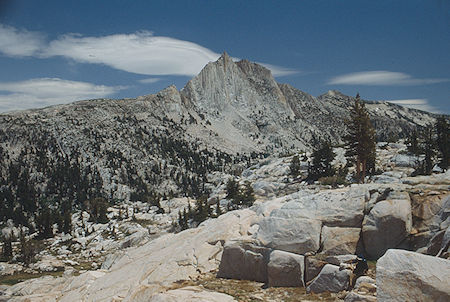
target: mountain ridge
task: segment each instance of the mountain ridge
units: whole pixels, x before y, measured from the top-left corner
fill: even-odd
[[[274,154],[286,154],[309,150],[320,140],[328,140],[338,145],[346,131],[343,121],[348,115],[348,109],[354,98],[335,92],[329,92],[316,98],[287,84],[277,83],[267,68],[245,60],[235,62],[225,53],[215,62],[211,62],[180,90],[171,85],[157,93],[133,98],[116,100],[106,99],[86,100],[64,105],[0,114],[0,186],[4,190],[9,187],[14,195],[18,183],[12,178],[20,176],[32,187],[37,196],[69,198],[76,200],[101,195],[110,199],[127,200],[134,194],[139,196],[155,192],[162,194],[179,194],[196,195],[201,194],[205,176],[208,172],[230,170],[236,164],[247,166],[253,159]],[[379,139],[405,137],[413,128],[434,122],[434,115],[385,103],[366,103]],[[96,183],[85,196],[60,196],[64,190],[51,186],[52,180],[63,186],[64,182],[55,180],[55,174],[69,182],[71,176],[63,173],[65,169],[77,172],[73,191],[87,190],[86,184]]]

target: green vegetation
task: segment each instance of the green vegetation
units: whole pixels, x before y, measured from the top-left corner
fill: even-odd
[[[248,207],[252,206],[255,200],[253,186],[252,188],[251,183],[247,182],[242,186],[232,178],[230,178],[226,186],[226,190],[227,194],[226,198],[231,201],[231,209],[238,209],[244,207]]]
[[[298,177],[300,173],[300,162],[299,157],[298,155],[294,155],[291,162],[290,167],[289,165],[290,170],[290,174],[294,177]]]
[[[344,138],[346,145],[346,155],[349,161],[356,165],[356,178],[358,182],[364,182],[365,178],[367,172],[375,172],[375,131],[372,126],[368,112],[360,98],[359,94],[357,94],[353,105],[350,112],[350,118],[347,122],[348,133]]]
[[[442,117],[438,117],[435,125],[436,139],[436,144],[438,153],[440,157],[439,165],[443,170],[447,170],[450,164],[450,127],[448,119]]]
[[[323,142],[312,152],[312,162],[308,169],[308,179],[314,181],[320,178],[325,177],[330,177],[334,175],[336,171],[332,166],[331,163],[334,160],[335,156],[330,142]]]
[[[433,168],[436,162],[442,170],[447,170],[450,164],[450,129],[448,119],[441,116],[436,119],[436,123],[420,129],[414,129],[411,133],[410,137],[406,140],[408,151],[410,154],[424,157],[421,161],[413,174],[414,175],[430,175]]]
[[[11,275],[1,276],[0,279],[0,284],[9,285],[14,285],[16,284],[27,280],[41,277],[46,276],[61,277],[63,274],[63,270],[58,270],[60,271],[51,272],[37,273],[27,273],[23,272],[17,273]]]
[[[9,235],[11,236],[2,236],[2,242],[3,244],[1,253],[0,257],[0,261],[7,262],[8,262],[12,259],[13,255],[13,252],[12,243],[14,240],[13,235]]]

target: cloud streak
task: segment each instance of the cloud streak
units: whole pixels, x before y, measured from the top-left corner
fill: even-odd
[[[161,79],[159,78],[144,78],[146,79],[142,79],[138,80],[139,83],[146,84],[150,84],[155,83],[161,81]]]
[[[440,111],[434,107],[430,105],[427,99],[403,99],[399,100],[388,100],[387,102],[399,105],[410,108],[426,111],[436,113],[440,113]]]
[[[44,35],[36,32],[30,32],[25,30],[21,30],[8,26],[0,24],[0,52],[8,56],[17,57],[23,57],[36,55],[38,52],[44,48],[46,44]]]
[[[328,84],[333,85],[356,85],[379,86],[392,86],[423,85],[439,83],[445,82],[449,82],[450,79],[434,79],[428,78],[420,79],[414,78],[407,74],[399,72],[385,71],[366,71],[362,72],[358,72],[346,74],[334,77],[328,81]]]
[[[198,73],[206,63],[217,59],[219,55],[206,48],[191,42],[165,37],[154,37],[151,32],[146,31],[130,34],[122,34],[99,37],[84,37],[76,35],[65,35],[50,43],[48,48],[41,55],[45,57],[62,56],[83,63],[103,64],[118,69],[137,74],[152,75],[193,75]]]
[[[27,109],[65,103],[69,103],[77,100],[102,98],[113,94],[126,87],[116,86],[97,85],[90,83],[84,82],[63,80],[58,78],[38,78],[29,80],[14,82],[0,82],[0,92],[4,93],[0,95],[0,112],[4,112],[14,110]]]
[[[96,37],[87,37],[77,34],[68,34],[61,36],[54,40],[47,42],[42,34],[23,30],[18,30],[12,27],[0,25],[0,34],[2,38],[0,42],[0,52],[8,56],[31,56],[40,58],[63,57],[81,63],[100,64],[132,73],[146,75],[176,75],[193,76],[199,73],[208,62],[217,60],[221,55],[198,44],[169,37],[155,36],[149,31],[144,31],[128,34],[118,34]],[[271,70],[274,76],[284,76],[297,72],[291,69],[268,64],[263,64]]]

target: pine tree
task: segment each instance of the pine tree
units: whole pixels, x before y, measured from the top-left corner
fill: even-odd
[[[216,217],[220,217],[218,216],[222,215],[222,211],[220,205],[220,203],[217,199],[216,206]]]
[[[239,185],[237,181],[236,181],[232,178],[231,177],[227,183],[226,188],[227,195],[226,196],[227,199],[235,200],[239,193]]]
[[[9,262],[12,259],[13,255],[12,243],[14,240],[13,236],[11,233],[8,237],[8,235],[4,235],[2,238],[3,244],[1,256],[1,260],[5,262]]]
[[[250,182],[246,182],[244,186],[241,190],[240,195],[241,202],[240,203],[244,206],[248,207],[252,206],[255,200],[254,191],[252,186]]]
[[[335,155],[330,142],[322,142],[317,149],[314,150],[312,154],[312,163],[308,169],[308,178],[311,180],[316,180],[322,177],[334,176],[335,170],[330,163],[334,160]]]
[[[366,173],[370,168],[374,169],[375,157],[375,131],[371,124],[369,115],[364,104],[360,99],[359,95],[358,93],[350,112],[350,120],[347,121],[348,134],[343,138],[346,142],[346,155],[349,159],[349,160],[354,162],[356,166],[356,176],[359,182],[364,182]]]
[[[406,143],[408,152],[414,155],[420,155],[419,140],[417,129],[413,129],[411,132],[410,136],[407,138]]]
[[[66,234],[70,234],[72,229],[72,216],[70,211],[65,211],[63,217],[63,232]]]
[[[47,206],[43,206],[43,207],[40,212],[36,218],[36,224],[39,235],[40,238],[44,239],[51,238],[54,236],[53,231],[53,225],[54,221],[50,210]]]
[[[431,174],[434,165],[435,149],[435,141],[433,135],[433,130],[431,126],[428,126],[423,132],[423,150],[425,157],[423,162],[422,163],[422,174],[428,175]]]
[[[293,177],[297,177],[300,173],[300,162],[299,157],[300,156],[297,155],[293,156],[291,163],[289,167],[290,169],[290,173]]]
[[[450,164],[450,129],[448,120],[442,116],[437,118],[435,126],[436,136],[436,144],[439,154],[440,159],[439,166],[442,170],[447,170]]]
[[[20,235],[20,254],[22,262],[27,266],[33,262],[35,254],[35,249],[33,244],[31,240],[27,240],[25,234],[21,228]]]

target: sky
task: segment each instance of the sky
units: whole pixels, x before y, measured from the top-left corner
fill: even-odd
[[[268,1],[262,0],[228,1],[202,0],[195,1],[121,0],[0,0],[0,112],[42,107],[79,100],[101,98],[130,98],[155,93],[172,84],[180,89],[210,61],[215,61],[225,50],[231,57],[260,63],[270,69],[278,82],[286,83],[315,96],[334,90],[350,95],[360,94],[363,99],[391,101],[401,105],[437,113],[450,114],[450,0],[354,0]]]

